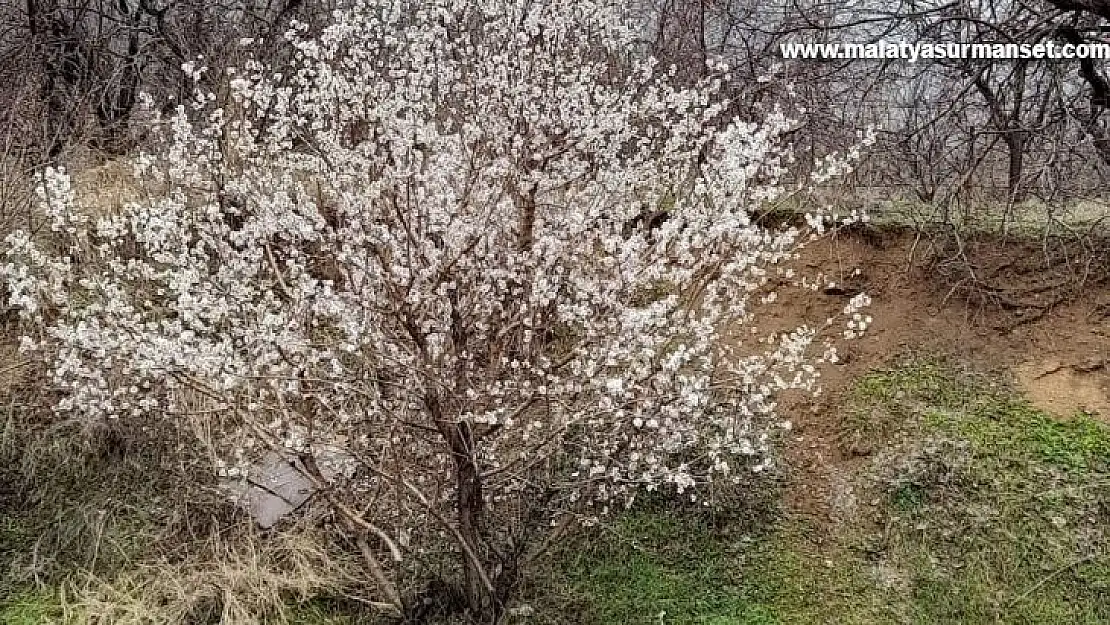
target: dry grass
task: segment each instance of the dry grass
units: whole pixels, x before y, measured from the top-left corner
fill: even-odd
[[[175,464],[181,452],[130,429],[123,434],[111,430],[91,435],[79,428],[52,428],[34,444],[27,444],[27,412],[14,418],[16,443],[7,445],[16,461],[4,468],[0,479],[19,489],[8,498],[0,491],[0,623],[65,623],[77,625],[206,624],[246,625],[295,622],[299,604],[320,597],[352,597],[362,588],[363,572],[356,551],[335,544],[316,523],[260,533],[247,517],[227,503],[190,465]]]
[[[119,213],[126,204],[141,201],[146,195],[140,183],[135,177],[132,163],[127,159],[120,158],[106,161],[96,166],[77,169],[71,173],[76,202],[80,210],[85,211],[91,216],[98,216]]]
[[[34,445],[14,444],[22,457],[1,474],[19,489],[12,497],[0,492],[0,623],[55,623],[112,625],[217,623],[234,625],[331,622],[297,619],[299,604],[322,597],[357,597],[366,579],[356,552],[335,544],[317,523],[259,533],[247,517],[222,500],[201,476],[190,477],[172,465],[174,452],[147,446],[140,435],[130,435],[127,449],[118,449],[119,435],[112,432],[91,437],[83,431],[60,429]]]
[[[45,623],[102,624],[224,623],[231,625],[296,622],[327,623],[323,620],[294,620],[298,604],[312,598],[356,595],[363,572],[355,551],[339,548],[315,527],[296,527],[262,535],[213,488],[216,478],[202,467],[204,455],[187,422],[89,424],[60,417],[49,409],[51,397],[38,366],[23,363],[11,344],[17,326],[0,327],[0,497],[0,623],[22,625]]]
[[[83,623],[111,623],[117,625],[145,625],[153,623],[219,623],[227,625],[244,625],[288,623],[297,612],[294,606],[322,595],[331,596],[346,594],[358,584],[357,564],[328,550],[325,537],[304,529],[267,538],[251,533],[243,533],[231,539],[215,534],[194,554],[178,562],[166,560],[142,564],[113,578],[105,578],[89,575],[71,586],[69,609]]]

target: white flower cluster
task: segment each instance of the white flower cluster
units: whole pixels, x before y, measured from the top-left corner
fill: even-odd
[[[758,125],[727,119],[720,92],[724,66],[693,87],[679,88],[649,59],[629,55],[636,37],[617,1],[397,0],[354,4],[316,39],[303,39],[300,26],[288,33],[297,48],[296,72],[280,78],[256,62],[228,74],[235,105],[224,111],[205,93],[164,123],[167,149],[137,159],[138,176],[150,185],[148,200],[92,220],[77,206],[65,172],[47,171],[40,192],[58,240],[41,245],[22,232],[9,237],[1,276],[36,333],[24,343],[52,362],[53,382],[67,394],[59,408],[89,418],[187,418],[201,420],[230,458],[276,449],[299,454],[340,444],[360,463],[349,493],[378,498],[370,513],[379,527],[409,530],[426,522],[426,505],[441,506],[459,496],[460,475],[479,482],[487,502],[510,501],[545,483],[559,505],[598,512],[645,489],[667,486],[684,493],[714,479],[765,468],[778,391],[816,388],[816,364],[836,357],[808,353],[819,332],[803,327],[767,342],[721,345],[722,328],[754,321],[749,302],[768,282],[773,266],[792,258],[803,232],[767,230],[748,217],[761,202],[776,196],[787,155],[775,139],[791,125],[779,114]],[[844,310],[856,336],[868,328],[860,298]],[[649,226],[638,223],[649,213],[667,217]],[[236,457],[223,472],[244,470]]]
[[[860,311],[867,307],[872,303],[870,297],[865,293],[860,293],[850,299],[849,303],[844,306],[843,313],[848,319],[847,324],[847,328],[844,332],[844,338],[849,339],[858,338],[864,334],[872,322],[872,317],[863,315]]]

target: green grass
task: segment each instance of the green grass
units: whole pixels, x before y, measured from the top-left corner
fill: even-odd
[[[332,600],[328,598],[318,598],[290,607],[289,621],[290,625],[352,625],[369,622],[370,615],[346,602]]]
[[[599,624],[670,623],[756,624],[831,623],[1110,623],[1110,429],[1082,413],[1067,421],[1056,420],[1027,404],[1002,380],[979,375],[937,360],[917,359],[860,378],[843,409],[843,439],[868,442],[876,449],[855,475],[853,486],[861,503],[858,513],[835,525],[787,514],[739,515],[725,523],[713,523],[704,515],[687,515],[655,504],[638,508],[581,543],[564,546],[554,565],[527,595],[546,617],[534,622]]]
[[[568,554],[565,563],[568,581],[588,594],[594,617],[600,622],[659,623],[661,614],[665,622],[714,623],[760,623],[766,610],[755,597],[746,597],[734,563],[738,550],[723,536],[708,530],[704,525],[683,523],[676,514],[661,510],[648,510],[622,518],[607,537]]]
[[[0,599],[0,625],[44,625],[60,623],[64,621],[64,613],[56,597],[44,592],[26,592],[7,600]]]
[[[934,361],[916,361],[865,377],[857,386],[847,427],[884,429],[857,417],[861,414],[898,415],[903,419],[894,428],[900,447],[891,466],[877,468],[885,495],[878,521],[884,526],[881,557],[908,575],[904,597],[912,623],[1110,623],[1110,596],[1107,592],[1107,547],[1104,536],[1110,532],[1110,429],[1082,413],[1067,421],[1056,420],[1028,404],[1004,384]]]
[[[759,535],[746,534],[744,524],[734,521],[722,527],[707,523],[704,519],[649,506],[625,516],[607,532],[590,540],[587,546],[574,545],[559,556],[558,571],[549,573],[547,592],[557,588],[563,605],[549,599],[539,601],[551,622],[613,624],[694,623],[720,625],[765,625],[809,622],[874,623],[893,616],[880,597],[868,594],[870,582],[867,564],[839,545],[825,551],[814,540],[822,531],[800,519],[769,525],[770,533]],[[566,608],[569,596],[578,601],[574,611]]]
[[[920,423],[907,428],[938,441],[932,449],[920,449],[895,477],[894,502],[913,500],[919,505],[899,506],[886,517],[892,521],[890,556],[915,572],[910,589],[915,622],[1110,623],[1110,597],[1105,573],[1110,562],[1105,535],[1110,533],[1110,436],[1106,426],[1081,413],[1064,422],[1043,414],[1007,390],[983,384],[983,380],[963,379],[952,394],[939,398],[906,393],[907,401],[927,399]],[[929,373],[937,364],[904,367],[900,374]],[[911,485],[917,497],[905,497],[907,485]]]

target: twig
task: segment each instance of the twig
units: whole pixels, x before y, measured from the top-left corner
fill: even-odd
[[[396,544],[385,531],[369,521],[334,497],[331,492],[330,486],[324,478],[317,465],[311,453],[300,454],[299,459],[306,469],[305,473],[315,484],[328,500],[330,504],[352,523],[377,536],[388,548],[394,561],[401,562],[403,558],[399,549]]]
[[[269,243],[266,243],[264,248],[268,262],[277,279],[279,285],[284,294],[288,297],[291,302],[295,300],[291,291],[285,281],[282,273],[278,267],[271,250]]]
[[[483,585],[491,595],[495,594],[494,586],[481,561],[468,542],[456,526],[450,523],[416,487],[406,480],[398,478],[399,482],[416,497],[426,508],[431,515],[453,534],[467,558],[471,561]]]
[[[25,360],[3,368],[0,368],[0,376],[8,373],[14,371],[32,364],[32,361],[28,360]]]
[[[491,595],[494,594],[494,586],[480,559],[457,527],[451,523],[438,511],[433,503],[416,487],[408,481],[398,476],[392,475],[380,470],[359,454],[357,459],[372,472],[385,479],[401,486],[410,492],[442,526],[450,532],[462,550],[465,557],[471,562],[478,574],[483,585]]]
[[[369,545],[363,537],[357,537],[356,542],[366,562],[372,576],[381,589],[386,595],[392,605],[399,613],[403,614],[404,610],[404,604],[396,585],[389,580]]]
[[[1051,573],[1040,580],[1025,591],[1010,603],[1008,607],[1011,608],[1028,597],[1037,590],[1064,572],[1081,564],[1088,562],[1097,558],[1099,554],[1092,554],[1071,562]]]

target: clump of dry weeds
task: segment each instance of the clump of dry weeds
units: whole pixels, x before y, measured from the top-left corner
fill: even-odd
[[[230,625],[252,625],[262,623],[287,623],[296,613],[296,605],[320,596],[351,595],[358,585],[357,564],[329,549],[327,539],[314,531],[304,529],[265,537],[248,531],[231,537],[215,533],[192,554],[175,562],[165,558],[140,564],[111,578],[89,575],[71,584],[70,608],[86,622],[122,625],[143,625],[151,623],[218,623]]]

